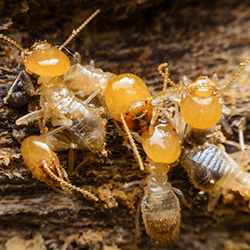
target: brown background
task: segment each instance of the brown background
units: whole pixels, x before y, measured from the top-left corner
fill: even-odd
[[[169,62],[171,80],[177,82],[185,75],[192,79],[204,74],[212,77],[213,73],[217,73],[222,84],[227,82],[249,54],[250,42],[250,10],[248,1],[193,1],[114,1],[105,1],[53,0],[47,1],[26,0],[22,1],[0,1],[0,25],[3,33],[15,39],[24,47],[30,47],[34,41],[47,39],[50,43],[60,45],[74,29],[96,9],[101,7],[101,13],[66,47],[70,50],[82,54],[82,64],[88,64],[90,59],[94,59],[97,67],[117,74],[131,72],[143,78],[152,93],[161,88],[162,80],[158,73],[157,68],[160,63]],[[72,183],[82,185],[97,193],[102,201],[95,203],[75,194],[64,197],[33,178],[20,157],[19,144],[12,136],[13,131],[24,131],[27,135],[39,133],[36,123],[21,127],[16,127],[15,120],[27,113],[27,102],[31,99],[25,99],[23,108],[3,104],[3,98],[18,73],[23,67],[19,51],[1,40],[0,45],[0,96],[0,157],[0,249],[4,249],[5,242],[14,236],[19,236],[27,241],[33,239],[36,249],[79,249],[133,249],[135,230],[135,212],[139,199],[143,193],[143,185],[124,189],[124,183],[143,179],[147,175],[140,171],[131,151],[123,144],[124,140],[114,126],[111,119],[107,119],[107,147],[109,154],[107,159],[95,156],[80,173],[81,178],[72,177]],[[182,219],[179,239],[177,243],[164,248],[156,245],[147,235],[141,221],[140,225],[141,239],[138,244],[138,249],[198,249],[215,250],[250,249],[250,215],[247,202],[237,193],[220,200],[212,214],[206,211],[207,195],[202,195],[190,184],[186,173],[179,165],[170,171],[169,178],[173,186],[183,191],[188,202],[193,204],[193,208],[189,209],[182,204]],[[242,117],[246,117],[245,140],[249,140],[248,110],[249,86],[249,69],[247,67],[231,88],[225,92],[225,103],[230,109],[231,116],[227,119],[230,124]],[[238,140],[237,128],[232,126],[231,140]],[[67,153],[59,153],[62,165],[67,165]],[[78,162],[87,157],[88,152],[78,152]],[[6,30],[11,20],[13,24]],[[238,107],[243,107],[239,113]]]

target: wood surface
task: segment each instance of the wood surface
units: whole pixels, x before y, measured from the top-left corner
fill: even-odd
[[[1,0],[0,5],[0,31],[16,40],[24,47],[30,47],[35,41],[47,39],[51,44],[60,45],[74,29],[99,7],[101,12],[66,48],[73,52],[79,52],[82,57],[82,64],[88,64],[91,59],[95,60],[96,67],[117,74],[130,72],[140,76],[146,83],[152,93],[157,93],[162,87],[163,80],[157,70],[158,65],[165,62],[169,64],[170,76],[172,80],[178,83],[184,75],[193,80],[202,74],[211,77],[216,72],[221,83],[227,83],[250,53],[250,5],[249,1],[180,1],[92,1],[65,0],[43,1],[33,0],[13,1]],[[23,106],[19,105],[4,104],[3,99],[20,70],[24,69],[19,50],[0,40],[0,222],[0,249],[13,250],[19,249],[78,250],[82,249],[97,250],[134,249],[136,211],[139,200],[143,194],[143,183],[125,188],[123,184],[143,180],[147,174],[141,171],[132,153],[110,117],[105,116],[107,123],[107,158],[91,154],[87,151],[78,151],[76,165],[88,157],[88,162],[80,172],[80,177],[72,176],[70,181],[76,185],[85,187],[99,196],[100,201],[96,202],[88,200],[76,193],[66,196],[61,195],[35,179],[23,162],[20,153],[20,143],[13,137],[13,133],[25,132],[26,136],[40,133],[36,123],[19,127],[15,125],[15,120],[28,112],[28,103],[33,103],[35,98],[25,97]],[[221,198],[213,212],[207,212],[207,194],[201,194],[189,181],[187,174],[181,166],[176,166],[169,174],[169,179],[173,186],[181,190],[192,207],[191,209],[181,203],[182,214],[179,241],[163,248],[151,241],[140,218],[140,237],[137,248],[147,250],[173,249],[194,250],[227,250],[250,249],[250,214],[247,201],[236,192],[229,192]],[[249,143],[249,75],[250,67],[246,67],[230,88],[224,94],[225,103],[228,108],[227,122],[232,127],[232,135],[227,135],[227,139],[238,142],[238,127],[234,125],[242,118],[246,120],[244,127],[245,144]],[[58,153],[62,165],[67,166],[67,152]],[[146,156],[138,145],[144,161]],[[237,151],[232,146],[230,152]]]

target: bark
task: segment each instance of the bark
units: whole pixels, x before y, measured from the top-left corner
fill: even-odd
[[[35,41],[47,39],[50,43],[60,45],[95,9],[100,8],[101,12],[66,48],[73,52],[79,52],[82,57],[82,64],[88,64],[92,58],[97,67],[116,74],[131,72],[139,76],[147,83],[151,93],[157,93],[162,87],[163,80],[157,70],[158,65],[165,62],[169,64],[170,77],[177,84],[184,75],[193,80],[202,74],[211,77],[216,72],[221,84],[227,83],[249,55],[249,29],[250,25],[248,0],[241,3],[234,1],[177,1],[114,1],[38,1],[34,0],[14,1],[0,1],[1,16],[0,25],[3,33],[18,41],[25,48],[30,47]],[[37,103],[37,98],[23,95],[23,106],[11,103],[4,104],[3,99],[20,70],[24,69],[19,50],[3,41],[0,41],[0,132],[1,136],[0,143],[0,249],[13,249],[17,246],[24,249],[91,249],[100,250],[134,249],[136,209],[143,192],[144,180],[147,174],[140,170],[132,152],[109,116],[105,115],[107,132],[107,157],[92,154],[87,151],[78,151],[76,165],[84,159],[88,159],[88,164],[79,172],[79,176],[71,176],[71,183],[82,186],[97,194],[101,201],[95,202],[87,199],[76,193],[64,196],[56,192],[34,178],[23,162],[20,153],[20,145],[15,138],[22,138],[22,132],[27,136],[39,133],[38,125],[34,123],[19,127],[15,125],[15,120],[28,112],[28,104]],[[249,218],[248,202],[236,192],[229,191],[222,196],[213,212],[207,212],[207,194],[201,194],[189,181],[187,174],[181,166],[175,166],[169,174],[169,179],[173,186],[181,190],[193,208],[189,208],[181,202],[182,216],[179,239],[171,245],[162,247],[151,241],[140,218],[140,238],[138,242],[138,249],[212,249],[250,249]],[[227,139],[238,142],[238,131],[237,122],[243,118],[246,122],[243,128],[245,143],[249,143],[249,100],[250,96],[248,80],[249,67],[247,66],[224,95],[225,104],[228,108],[226,119],[232,130],[232,134],[226,134]],[[58,153],[62,165],[67,166],[67,152]],[[140,185],[135,185],[125,188],[123,184],[141,180]],[[143,160],[147,157],[138,143]],[[228,152],[235,152],[235,147],[228,147]]]

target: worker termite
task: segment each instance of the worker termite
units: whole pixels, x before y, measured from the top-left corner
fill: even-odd
[[[168,244],[172,241],[178,238],[181,216],[181,210],[179,200],[174,192],[180,191],[172,187],[168,180],[167,174],[170,168],[169,164],[159,164],[152,162],[146,165],[149,172],[149,175],[146,180],[148,185],[145,187],[144,194],[141,204],[141,209],[143,220],[147,233],[157,244],[164,245]]]
[[[175,161],[179,158],[181,151],[181,146],[177,132],[169,122],[165,120],[157,120],[158,114],[153,108],[152,103],[153,99],[146,85],[142,79],[135,75],[127,73],[116,76],[108,82],[105,93],[105,101],[108,108],[114,119],[122,123],[128,136],[141,169],[143,170],[144,168],[142,161],[132,136],[130,130],[134,132],[141,133],[141,137],[136,136],[142,144],[144,151],[150,158],[156,162],[167,163],[171,163]]]
[[[40,136],[29,136],[22,142],[21,147],[21,154],[23,159],[25,163],[32,173],[34,177],[41,181],[45,183],[56,191],[63,194],[70,194],[71,190],[75,190],[92,199],[96,201],[99,199],[91,193],[87,191],[77,187],[71,184],[70,183],[67,173],[63,167],[61,167],[59,160],[57,156],[48,145],[44,139]]]
[[[235,161],[225,152],[221,150],[218,146],[209,144],[204,144],[204,145],[196,147],[190,150],[186,150],[182,160],[182,164],[188,173],[191,180],[195,187],[203,191],[207,191],[210,194],[208,206],[208,211],[212,211],[214,208],[220,196],[223,189],[230,189],[238,192],[247,199],[250,199],[250,174],[243,171]]]
[[[226,90],[232,83],[246,65],[250,60],[248,57],[245,62],[241,64],[240,68],[238,70],[235,74],[230,81],[221,88],[217,87],[216,84],[205,76],[201,76],[195,80],[190,84],[188,86],[176,87],[170,89],[166,89],[159,93],[155,97],[159,95],[163,95],[177,91],[181,91],[181,97],[180,106],[181,114],[186,123],[193,128],[198,129],[205,129],[210,128],[218,122],[221,117],[222,111],[222,92]],[[173,86],[177,85],[168,77],[168,74],[165,74],[164,79]],[[160,68],[167,67],[166,63],[160,65]]]
[[[104,152],[105,136],[105,129],[104,124],[100,115],[96,110],[88,105],[87,101],[83,102],[75,96],[73,92],[69,91],[65,84],[61,82],[59,78],[55,77],[45,84],[42,84],[41,89],[40,105],[42,109],[27,114],[16,121],[16,125],[20,125],[37,120],[42,119],[42,128],[44,128],[46,122],[50,119],[53,126],[65,126],[65,131],[71,139],[73,141],[81,148],[86,148],[94,152]]]
[[[68,90],[63,81],[59,76],[66,73],[70,66],[68,58],[61,50],[84,27],[101,11],[98,9],[75,31],[72,34],[58,49],[54,47],[46,42],[38,43],[34,44],[29,51],[23,49],[21,46],[11,39],[0,34],[0,37],[8,41],[18,47],[22,52],[23,59],[27,72],[39,74],[38,84],[42,84],[40,91],[40,105],[42,109],[28,114],[25,116],[20,118],[16,121],[16,125],[20,125],[37,120],[42,119],[42,131],[45,127],[46,121],[51,118],[51,121],[54,126],[66,126],[66,131],[69,135],[70,138],[78,144],[80,148],[87,148],[92,151],[105,153],[104,147],[105,139],[105,128],[100,114],[87,104],[96,93],[84,102],[75,97],[74,93]],[[27,83],[27,89],[33,93],[36,93],[31,81]],[[11,93],[17,80],[12,86],[5,100],[7,100]],[[44,78],[49,76],[49,80]]]

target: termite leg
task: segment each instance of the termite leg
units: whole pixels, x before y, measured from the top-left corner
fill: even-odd
[[[43,110],[40,110],[36,111],[29,113],[26,115],[21,117],[17,120],[16,121],[16,125],[25,125],[29,123],[30,122],[32,122],[43,118]]]
[[[15,87],[18,83],[19,79],[20,80],[23,76],[25,80],[23,83],[25,90],[28,94],[32,96],[33,95],[37,95],[37,92],[36,92],[33,84],[29,75],[23,70],[22,69],[18,75],[8,92],[6,97],[3,99],[5,104],[7,103],[7,101],[13,92],[13,91]]]

